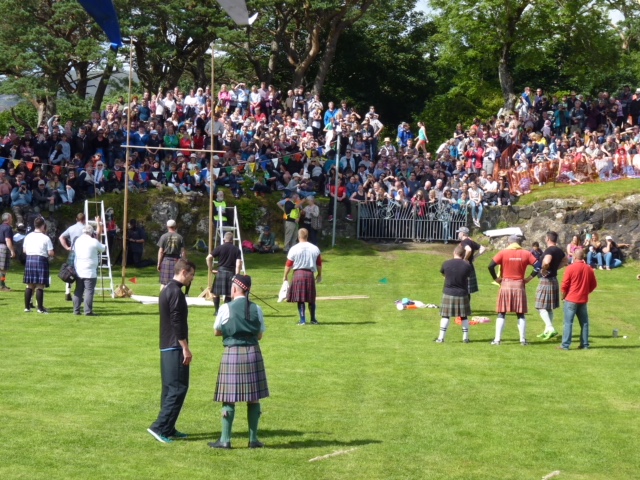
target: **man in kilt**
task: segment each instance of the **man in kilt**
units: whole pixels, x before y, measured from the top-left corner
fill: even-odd
[[[472,240],[469,235],[471,233],[467,227],[462,227],[457,230],[459,240],[465,251],[463,259],[469,262],[472,271],[468,281],[468,293],[470,295],[479,291],[478,283],[473,261],[474,263],[475,258],[485,253],[486,249],[485,247]]]
[[[508,247],[497,254],[490,263],[488,268],[492,277],[500,286],[497,303],[498,317],[496,321],[496,333],[491,345],[500,345],[505,322],[505,313],[517,313],[518,327],[521,345],[528,345],[526,338],[526,322],[525,315],[528,311],[525,285],[538,275],[535,269],[532,274],[525,279],[525,274],[528,266],[534,266],[537,260],[534,255],[529,251],[522,249],[522,237],[513,235],[508,238],[509,243]],[[497,276],[496,268],[499,264],[501,268],[501,276]]]
[[[269,392],[263,359],[259,343],[262,338],[265,327],[263,312],[259,306],[249,301],[248,297],[251,286],[251,277],[244,275],[234,275],[232,282],[231,293],[232,301],[221,307],[214,324],[215,335],[223,337],[224,351],[221,360],[216,385],[214,401],[222,403],[222,428],[219,440],[207,444],[212,448],[231,449],[231,440],[232,428],[235,415],[235,403],[246,402],[249,434],[248,448],[261,448],[265,445],[258,440],[258,426],[261,413],[260,399],[269,397]]]
[[[9,213],[4,213],[1,218],[2,222],[0,225],[0,292],[10,292],[11,290],[6,284],[6,274],[10,266],[10,259],[16,257],[16,254],[13,243],[13,232],[12,228],[13,220],[13,216]]]
[[[159,300],[160,326],[160,349],[162,388],[161,393],[161,408],[156,420],[147,430],[155,439],[162,443],[172,443],[171,438],[185,439],[187,435],[176,430],[175,426],[189,388],[189,366],[192,360],[192,354],[189,347],[188,328],[188,305],[181,287],[190,285],[195,275],[195,264],[181,258],[174,266],[174,275],[172,279],[160,293]]]
[[[49,286],[49,257],[54,257],[54,252],[53,245],[50,238],[46,234],[47,227],[45,221],[42,217],[37,217],[34,221],[34,231],[30,233],[25,237],[23,246],[26,257],[26,263],[23,281],[27,286],[25,290],[25,312],[31,312],[32,298],[35,289],[37,305],[37,312],[43,314],[49,313],[44,306],[44,288]]]
[[[171,219],[166,222],[167,229],[167,233],[163,234],[157,242],[157,246],[159,247],[157,268],[160,273],[160,287],[161,291],[173,278],[174,274],[174,268],[177,261],[181,258],[186,258],[186,254],[184,246],[184,240],[182,236],[176,232],[176,221]]]
[[[567,258],[564,252],[557,245],[558,234],[552,230],[546,233],[546,241],[547,247],[542,256],[541,268],[539,272],[540,280],[536,293],[535,307],[538,311],[545,325],[544,332],[540,334],[536,337],[548,340],[558,335],[552,323],[554,315],[553,310],[559,308],[560,302],[560,294],[557,276],[558,270],[567,265]]]
[[[298,232],[298,237],[299,243],[291,247],[287,255],[283,281],[288,281],[288,277],[291,270],[294,270],[292,282],[288,292],[287,302],[296,302],[298,305],[298,310],[300,319],[298,325],[306,325],[305,307],[305,303],[309,303],[309,309],[311,320],[311,324],[316,325],[319,323],[316,317],[316,283],[321,282],[322,262],[320,250],[314,245],[308,241],[308,231],[302,227]]]
[[[469,343],[469,322],[468,318],[471,314],[470,301],[470,296],[468,290],[468,281],[473,269],[470,263],[464,260],[465,250],[464,246],[458,244],[454,250],[453,254],[454,258],[443,263],[440,271],[445,277],[440,313],[441,317],[440,330],[436,343],[444,343],[450,317],[461,317],[462,321],[463,343]]]
[[[232,279],[235,275],[240,273],[243,267],[242,260],[242,253],[238,247],[233,244],[233,232],[226,232],[223,239],[223,244],[215,248],[211,254],[207,256],[207,263],[209,268],[216,274],[213,286],[211,290],[214,297],[214,306],[215,308],[214,315],[218,315],[220,304],[220,296],[225,295],[225,303],[231,301],[231,283]],[[213,271],[213,259],[218,257],[219,261],[218,269]]]

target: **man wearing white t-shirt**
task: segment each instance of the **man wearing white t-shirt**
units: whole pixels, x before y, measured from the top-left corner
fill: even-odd
[[[305,303],[309,303],[309,308],[311,319],[311,325],[317,325],[318,323],[316,316],[316,283],[321,281],[322,265],[321,253],[318,247],[308,241],[308,231],[304,228],[298,229],[298,237],[299,243],[289,249],[286,262],[283,281],[288,281],[289,272],[293,269],[294,271],[291,287],[289,288],[287,301],[297,303],[300,319],[297,325],[306,325],[305,307]]]
[[[86,220],[84,213],[78,213],[76,217],[76,223],[68,228],[60,235],[59,240],[60,244],[69,252],[67,263],[71,265],[75,262],[73,256],[74,255],[73,248],[75,241],[82,235]],[[72,301],[71,292],[71,284],[65,282],[65,300]]]
[[[24,239],[23,248],[26,258],[25,270],[24,274],[23,281],[27,286],[25,290],[25,312],[30,312],[32,297],[35,289],[38,313],[45,314],[49,313],[44,307],[44,288],[49,286],[49,257],[54,257],[54,252],[53,245],[50,238],[46,234],[47,227],[45,221],[41,216],[34,220],[34,231],[28,234]]]
[[[102,233],[103,225],[99,216],[95,220],[97,226],[95,233],[93,226],[86,224],[83,230],[83,234],[76,240],[74,248],[75,255],[74,264],[77,275],[76,285],[73,297],[74,315],[81,315],[80,309],[84,298],[84,312],[85,316],[96,316],[93,312],[93,300],[97,279],[97,269],[100,264],[101,254],[105,252],[106,247],[97,240],[94,235],[99,238]]]

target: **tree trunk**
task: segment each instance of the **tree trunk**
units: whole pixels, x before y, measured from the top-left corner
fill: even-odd
[[[114,73],[115,61],[115,53],[109,52],[109,54],[105,68],[96,88],[95,96],[94,96],[92,104],[92,110],[96,111],[100,111],[100,110],[108,84],[113,73]]]
[[[86,99],[88,83],[88,74],[89,62],[80,62],[76,64],[75,68],[77,76],[76,81],[75,91],[75,95],[82,100]]]
[[[504,108],[509,111],[514,111],[517,97],[515,96],[514,85],[510,64],[510,56],[511,44],[504,44],[502,48],[498,69],[499,78],[504,100]]]
[[[321,59],[316,77],[313,86],[313,93],[316,94],[321,95],[327,77],[332,63],[335,57],[338,41],[346,26],[340,21],[339,25],[332,29],[327,40],[327,44]]]

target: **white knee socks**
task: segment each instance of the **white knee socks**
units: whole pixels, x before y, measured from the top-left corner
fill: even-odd
[[[441,318],[440,326],[440,330],[438,338],[440,340],[444,340],[450,319],[446,317],[442,317],[444,318]]]
[[[545,309],[541,309],[540,308],[539,313],[545,325],[545,333],[555,331],[555,330],[552,323],[553,319],[553,310],[550,311]]]
[[[496,330],[495,337],[494,341],[499,342],[501,341],[501,339],[505,324],[505,317],[501,316],[498,316],[496,320]]]
[[[520,342],[525,342],[526,340],[526,320],[524,316],[518,318],[518,328],[520,336]]]

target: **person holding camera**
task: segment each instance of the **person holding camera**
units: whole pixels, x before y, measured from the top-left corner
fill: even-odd
[[[29,211],[29,208],[33,199],[32,193],[28,190],[26,181],[22,180],[12,191],[11,196],[11,206],[16,219],[17,223],[25,223],[25,219]]]

